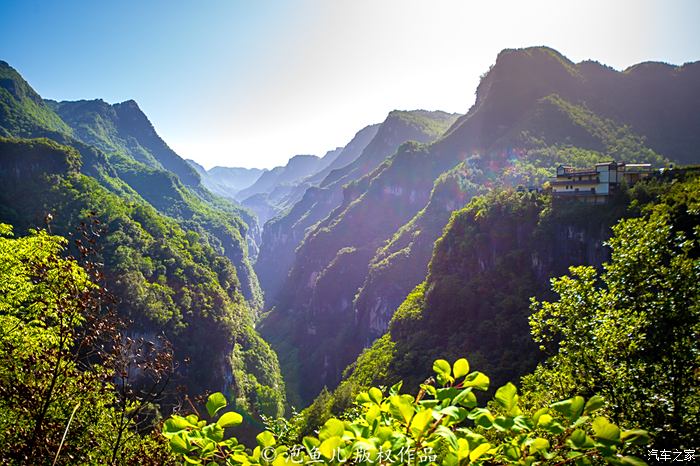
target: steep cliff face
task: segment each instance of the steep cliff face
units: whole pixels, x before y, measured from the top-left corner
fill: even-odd
[[[550,298],[550,278],[566,274],[569,266],[590,265],[598,267],[610,257],[604,243],[611,235],[611,228],[620,218],[637,215],[641,208],[665,188],[651,182],[647,187],[640,185],[613,198],[606,205],[590,205],[573,202],[554,202],[548,194],[520,192],[513,190],[494,190],[476,197],[464,208],[453,213],[449,222],[434,248],[427,277],[409,293],[394,314],[386,333],[365,350],[346,370],[340,386],[328,397],[319,397],[309,410],[333,411],[352,402],[357,392],[371,385],[391,385],[403,379],[406,391],[417,391],[435,359],[455,360],[466,356],[472,366],[489,374],[492,387],[515,380],[532,369],[544,356],[532,341],[528,322],[530,298]]]
[[[415,376],[417,367],[427,371],[432,360],[439,357],[448,359],[466,355],[473,365],[489,373],[495,386],[516,378],[532,369],[541,355],[531,340],[528,323],[530,297],[549,298],[549,278],[565,275],[571,265],[592,265],[598,267],[610,257],[604,242],[611,236],[611,227],[621,218],[635,215],[651,198],[642,184],[630,191],[621,193],[605,205],[589,205],[573,202],[553,202],[547,195],[509,191],[496,191],[475,199],[465,208],[454,214],[440,239],[436,242],[426,282],[415,290],[417,295],[403,303],[395,315],[381,343],[391,356],[390,370],[357,366],[356,371],[375,373],[379,384],[402,378],[413,388],[422,382]],[[653,190],[661,189],[650,183]]]
[[[353,310],[356,317],[356,336],[365,336],[365,344],[368,345],[385,332],[396,308],[400,305],[411,290],[424,280],[435,240],[440,236],[453,211],[462,207],[476,194],[487,189],[482,182],[484,176],[476,161],[470,160],[461,163],[437,179],[427,203],[411,220],[401,227],[385,245],[377,250],[369,265],[369,271],[353,302]]]
[[[344,184],[357,179],[375,168],[387,157],[393,154],[401,144],[409,140],[428,142],[436,139],[457,117],[441,112],[412,111],[414,112],[391,112],[382,124],[367,127],[357,133],[335,161],[353,161],[342,168],[330,171],[319,187],[309,187],[302,198],[289,209],[284,215],[272,220],[265,225],[259,258],[255,267],[265,294],[268,307],[277,303],[278,294],[292,267],[296,250],[310,229],[342,204],[344,197],[346,203],[351,202],[350,192],[343,189]]]
[[[279,304],[262,326],[263,334],[273,342],[281,331],[291,335],[291,342],[305,357],[287,364],[298,368],[300,376],[305,382],[300,388],[302,400],[311,398],[325,385],[332,386],[338,383],[340,371],[360,350],[364,342],[354,333],[355,315],[352,309],[352,302],[368,271],[370,260],[379,246],[427,203],[434,180],[428,176],[430,163],[426,148],[416,143],[406,143],[383,165],[377,169],[377,175],[361,179],[357,184],[367,184],[365,189],[348,188],[342,204],[309,232],[297,251],[294,264],[280,293]]]
[[[506,192],[486,198],[485,202],[475,202],[454,216],[447,227],[443,236],[436,244],[425,285],[420,290],[420,300],[398,310],[390,327],[391,337],[397,336],[405,346],[397,346],[397,373],[403,373],[410,364],[426,365],[425,359],[443,353],[468,355],[471,363],[488,373],[497,387],[504,374],[511,374],[514,367],[519,367],[526,371],[533,366],[535,350],[529,339],[527,320],[529,294],[535,294],[546,286],[546,282],[539,284],[532,270],[530,256],[534,248],[534,241],[539,215],[544,208],[543,198]],[[412,386],[417,382],[414,377],[406,381]],[[484,367],[488,360],[492,365]],[[567,258],[565,262],[576,258]]]

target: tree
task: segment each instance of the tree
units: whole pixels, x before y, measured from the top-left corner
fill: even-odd
[[[111,311],[107,291],[98,284],[100,273],[90,262],[81,266],[75,258],[66,255],[67,240],[40,230],[20,238],[12,238],[12,228],[0,223],[0,423],[0,461],[4,464],[70,464],[81,463],[126,464],[137,454],[142,464],[148,464],[148,458],[158,457],[156,464],[163,464],[169,460],[154,440],[135,433],[136,417],[147,399],[131,396],[127,360],[137,362],[148,371],[167,360],[167,356],[145,360],[146,353],[132,351],[134,346],[124,345],[118,320]],[[88,238],[82,235],[74,241],[80,253],[87,253],[90,247]],[[114,381],[122,382],[122,391],[115,390]]]
[[[524,381],[530,389],[556,397],[579,393],[598,393],[609,399],[611,412],[617,421],[634,423],[652,431],[657,444],[664,447],[693,448],[700,430],[700,300],[700,183],[697,179],[674,184],[660,202],[646,209],[642,217],[620,221],[613,229],[615,235],[610,239],[611,259],[600,275],[591,267],[571,267],[571,275],[552,280],[552,290],[560,296],[553,302],[533,302],[531,324],[533,337],[553,355]]]

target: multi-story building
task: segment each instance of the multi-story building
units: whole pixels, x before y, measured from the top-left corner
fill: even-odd
[[[575,198],[590,202],[605,202],[608,196],[616,190],[622,182],[631,185],[643,178],[649,176],[652,172],[651,164],[630,164],[612,161],[597,164],[593,167],[580,169],[562,165],[557,168],[556,176],[550,183],[554,198]]]

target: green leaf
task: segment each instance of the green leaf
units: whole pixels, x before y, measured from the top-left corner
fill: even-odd
[[[399,394],[403,384],[403,381],[399,381],[391,387],[390,386],[389,393],[390,395],[394,395]],[[433,388],[435,387],[430,386]]]
[[[588,415],[596,411],[604,406],[605,402],[604,398],[598,395],[593,395],[588,401],[585,405],[583,412],[583,414]]]
[[[588,442],[589,438],[584,430],[580,429],[576,429],[570,434],[568,441],[571,446],[576,449],[586,449],[591,447],[594,445],[590,442]]]
[[[468,415],[469,419],[474,420],[475,424],[479,426],[484,428],[489,429],[493,426],[494,417],[487,408],[476,408]]]
[[[447,399],[451,399],[457,396],[460,392],[459,388],[451,387],[441,388],[436,390],[435,397],[440,401]]]
[[[331,437],[335,436],[340,437],[345,433],[345,427],[344,422],[334,418],[330,418],[324,425],[321,429],[319,433],[319,440],[323,441]]]
[[[180,416],[174,415],[165,421],[163,428],[163,433],[166,437],[171,436],[192,427],[191,423],[190,423],[185,419]]]
[[[504,408],[509,412],[513,409],[517,403],[518,398],[517,393],[517,389],[512,383],[508,382],[507,384],[499,388],[496,392],[494,397],[497,402]]]
[[[413,398],[409,395],[394,395],[389,398],[390,403],[389,408],[390,412],[394,418],[405,423],[410,421],[414,414]]]
[[[611,423],[604,417],[598,417],[592,422],[592,427],[595,433],[597,440],[606,442],[619,443],[620,439],[620,429],[615,425]]]
[[[631,429],[633,430],[622,431],[620,438],[622,442],[629,443],[637,445],[646,445],[650,442],[650,438],[647,431],[639,429]]]
[[[533,452],[538,452],[547,450],[550,446],[550,444],[548,440],[544,438],[535,438],[530,445],[530,451]]]
[[[620,459],[620,463],[624,465],[635,466],[647,466],[646,462],[636,457],[632,456],[625,456]]]
[[[427,428],[432,420],[432,410],[428,409],[420,411],[414,415],[410,425],[410,430],[414,438],[416,439],[420,438]]]
[[[381,413],[381,409],[378,405],[374,404],[370,406],[370,407],[365,414],[365,417],[367,421],[370,425],[379,417]]]
[[[477,401],[476,397],[472,391],[472,387],[462,390],[453,400],[453,404],[457,405],[461,405],[467,408],[472,408],[477,405]]]
[[[368,393],[371,400],[378,404],[380,404],[383,396],[381,390],[375,387],[371,387]]]
[[[533,414],[532,419],[536,426],[539,422],[540,417],[544,414],[548,414],[549,408],[545,407],[538,410]]]
[[[514,430],[519,432],[524,431],[529,431],[533,429],[534,425],[533,421],[529,418],[521,415],[514,418]]]
[[[551,407],[565,417],[571,422],[576,421],[581,415],[584,409],[584,398],[580,396],[575,396],[575,397],[552,404]]]
[[[490,381],[489,377],[484,374],[480,372],[476,371],[469,374],[465,379],[463,383],[463,387],[472,387],[476,389],[484,391],[488,390],[489,385]]]
[[[187,454],[190,448],[188,443],[186,439],[181,435],[175,435],[170,438],[169,445],[172,451],[176,453],[183,454]]]
[[[231,411],[232,412],[227,412],[222,415],[218,420],[216,424],[223,428],[232,427],[242,424],[242,416],[238,413]]]
[[[217,392],[210,395],[206,403],[206,408],[208,412],[210,417],[213,417],[220,409],[224,408],[227,404],[226,399],[222,393]]]
[[[443,375],[449,377],[451,372],[451,367],[448,361],[442,359],[434,360],[433,369],[434,372],[439,375]]]
[[[514,426],[514,421],[512,417],[500,416],[493,420],[493,424],[498,430],[505,431],[509,430]]]
[[[444,438],[448,441],[452,449],[456,450],[458,449],[457,438],[452,430],[440,424],[435,431],[435,434]]]
[[[478,446],[473,450],[470,452],[469,457],[470,461],[475,461],[488,452],[488,451],[491,447],[490,443],[485,443]]]
[[[440,384],[445,385],[451,384],[454,380],[451,375],[452,369],[450,364],[446,360],[440,359],[435,361],[433,365],[433,369],[437,375],[437,379]]]
[[[548,414],[541,414],[538,419],[537,426],[542,428],[546,431],[553,434],[557,435],[565,431],[561,424],[554,420],[552,416]]]
[[[223,440],[224,435],[224,431],[222,427],[218,424],[210,424],[206,426],[202,429],[202,434],[214,442],[219,442]]]
[[[519,449],[516,446],[512,445],[506,445],[504,449],[504,453],[506,457],[510,460],[514,462],[516,462],[520,459],[521,453]]]
[[[367,403],[371,401],[368,393],[366,392],[361,392],[356,396],[356,401],[358,404],[362,404]]]
[[[333,436],[326,439],[319,445],[319,450],[323,456],[330,460],[334,455],[337,449],[342,443],[341,438],[337,436]]]
[[[455,379],[458,379],[462,377],[468,375],[470,367],[468,362],[466,358],[461,358],[456,361],[453,366],[453,374]]]
[[[305,446],[308,452],[310,452],[315,448],[316,448],[320,445],[320,441],[313,437],[307,436],[302,439],[303,446],[304,445]]]
[[[264,431],[256,436],[257,443],[263,448],[269,447],[275,445],[276,441],[273,434],[268,431]]]
[[[438,415],[443,415],[449,417],[453,419],[457,419],[460,418],[460,411],[465,412],[465,410],[459,410],[461,409],[455,406],[448,406],[438,411]]]

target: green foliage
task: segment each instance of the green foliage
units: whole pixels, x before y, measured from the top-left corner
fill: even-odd
[[[436,360],[433,365],[438,384],[427,380],[416,397],[401,393],[401,383],[392,386],[388,391],[373,387],[356,395],[355,410],[347,419],[329,418],[323,422],[316,434],[305,436],[299,444],[282,441],[269,431],[258,434],[256,447],[248,450],[233,437],[225,438],[219,427],[223,418],[236,413],[226,412],[212,425],[194,415],[172,417],[166,421],[163,433],[169,440],[170,448],[188,463],[242,465],[323,464],[331,465],[344,464],[362,465],[381,464],[455,465],[478,464],[552,464],[564,462],[586,465],[602,460],[609,464],[647,464],[641,460],[626,453],[632,446],[648,444],[649,438],[646,432],[638,429],[624,430],[599,413],[602,405],[600,396],[587,400],[579,396],[552,404],[528,414],[521,409],[516,387],[511,382],[496,390],[492,408],[478,407],[474,390],[487,390],[489,383],[488,377],[478,372],[469,372],[469,363],[463,357],[452,364],[444,360]],[[220,393],[209,398],[220,399]]]
[[[79,154],[74,148],[69,148],[49,139],[44,138],[32,140],[0,137],[0,156],[4,171],[15,171],[15,175],[24,171],[36,170],[40,166],[42,171],[62,174],[79,171],[82,162]]]
[[[99,296],[100,288],[91,281],[86,272],[75,260],[63,257],[67,241],[42,231],[20,238],[12,238],[12,228],[0,223],[0,419],[2,426],[0,430],[0,462],[7,464],[102,464],[117,451],[119,460],[113,464],[129,464],[129,460],[139,455],[142,464],[172,464],[169,454],[161,449],[160,444],[138,434],[134,420],[123,422],[123,412],[139,408],[136,404],[120,405],[112,382],[114,375],[100,364],[86,365],[85,355],[95,358],[94,345],[101,339],[100,334],[90,331],[94,315],[104,303],[92,299],[95,292]],[[107,334],[107,325],[101,329]]]
[[[221,255],[220,244],[199,227],[185,230],[180,222],[165,216],[136,196],[125,196],[107,190],[94,178],[72,171],[54,169],[51,162],[77,156],[72,149],[44,140],[22,141],[0,140],[0,156],[17,161],[17,168],[23,176],[16,180],[14,171],[0,172],[0,218],[8,220],[21,229],[28,228],[48,213],[53,215],[52,227],[56,233],[67,235],[72,227],[96,217],[103,229],[95,245],[107,272],[107,286],[119,299],[118,308],[120,315],[133,321],[132,330],[144,334],[165,333],[174,345],[176,358],[182,364],[175,383],[186,385],[191,393],[200,393],[210,386],[234,390],[236,396],[251,413],[256,413],[259,405],[268,416],[282,413],[284,393],[276,356],[254,330],[254,316],[241,293],[242,287],[233,263]],[[229,382],[216,367],[240,368]],[[38,161],[29,172],[24,161],[31,156]],[[206,350],[197,342],[208,341]],[[270,390],[280,394],[275,398],[270,395]]]
[[[42,132],[41,136],[46,136],[58,134],[67,135],[72,133],[71,129],[49,108],[43,100],[16,71],[4,61],[0,61],[0,136],[33,137],[39,136],[38,132]]]
[[[447,129],[454,123],[459,115],[440,112],[430,112],[417,110],[415,111],[392,111],[387,118],[395,118],[399,120],[404,124],[412,128],[413,130],[425,135],[429,140],[433,140],[437,139],[444,134]]]
[[[700,427],[700,392],[697,381],[700,326],[700,261],[699,257],[700,245],[700,178],[694,177],[690,181],[674,183],[658,203],[647,207],[642,217],[624,220],[614,227],[614,236],[608,241],[613,255],[600,274],[590,267],[571,267],[570,275],[552,280],[552,289],[559,296],[557,301],[533,301],[531,323],[534,339],[553,354],[527,381],[532,390],[548,397],[568,396],[572,393],[599,393],[611,401],[610,409],[618,419],[637,424],[654,431],[659,445],[691,448]]]
[[[464,209],[454,214],[443,235],[436,245],[427,280],[411,292],[395,313],[388,332],[363,353],[346,371],[338,388],[310,408],[326,415],[322,420],[342,414],[333,408],[349,396],[374,385],[390,385],[402,379],[411,389],[423,382],[419,374],[430,369],[428,361],[436,358],[451,359],[467,353],[473,363],[485,368],[497,385],[517,379],[534,369],[544,358],[529,335],[529,302],[533,294],[538,300],[551,299],[547,278],[563,274],[572,263],[603,263],[609,256],[602,244],[612,232],[611,227],[621,218],[641,215],[650,204],[673,206],[671,217],[687,231],[698,221],[683,212],[693,212],[695,207],[687,205],[697,187],[691,171],[686,176],[675,170],[661,177],[638,183],[632,189],[622,190],[604,206],[576,203],[553,205],[547,194],[519,193],[510,190],[496,191],[476,198]],[[600,391],[610,402],[607,413],[614,416],[617,397],[601,389],[602,376],[590,377],[590,370],[581,375],[584,385],[565,384],[562,392],[559,373],[553,369],[546,377],[540,368],[534,381],[537,388],[528,387],[523,396],[527,405],[548,403],[580,393],[588,397]],[[568,354],[582,354],[587,347],[592,358],[600,345],[591,343],[581,348],[581,338],[569,344],[560,337],[553,336],[552,347],[560,340]],[[653,409],[649,408],[645,419],[642,415],[629,421],[649,429],[666,429]],[[571,323],[582,327],[598,320],[571,308]],[[619,354],[610,351],[608,381],[618,380],[615,370],[619,365]],[[655,391],[649,389],[636,397],[641,407],[655,402]],[[299,431],[310,432],[314,426],[302,423]],[[689,376],[693,364],[673,366],[685,367]],[[688,408],[688,418],[692,419],[694,408]],[[587,364],[578,364],[576,370],[581,371]],[[607,320],[610,325],[618,320]]]

